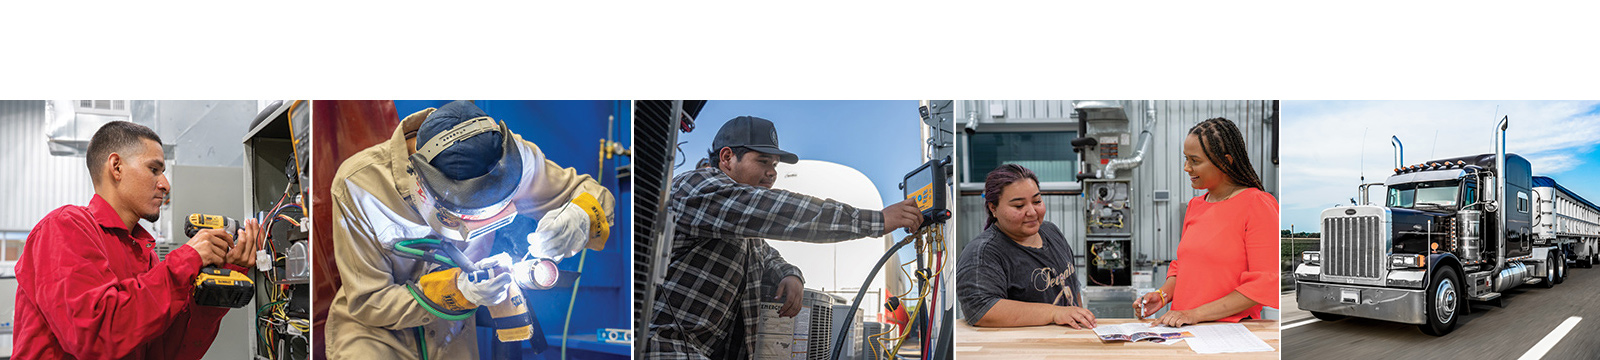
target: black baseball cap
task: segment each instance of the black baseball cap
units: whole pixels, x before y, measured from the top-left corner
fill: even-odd
[[[712,150],[719,150],[725,147],[744,147],[765,154],[778,155],[782,162],[792,164],[798,162],[798,155],[779,149],[777,132],[772,122],[766,119],[752,116],[740,116],[726,122],[719,130],[712,143]]]

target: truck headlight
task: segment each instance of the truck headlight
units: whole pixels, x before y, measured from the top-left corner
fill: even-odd
[[[1426,266],[1426,259],[1425,255],[1402,254],[1389,255],[1389,264],[1391,269],[1421,268]]]
[[[1302,253],[1302,259],[1303,263],[1311,265],[1319,265],[1321,260],[1320,255],[1320,251],[1306,251]]]

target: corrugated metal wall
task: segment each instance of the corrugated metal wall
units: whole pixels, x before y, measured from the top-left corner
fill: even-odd
[[[0,101],[0,145],[6,150],[0,153],[0,170],[5,172],[0,178],[0,189],[5,189],[7,195],[0,199],[0,231],[30,231],[39,219],[54,209],[67,204],[86,205],[94,193],[83,157],[58,157],[50,155],[47,146],[45,101]]]
[[[1034,122],[1057,121],[1071,121],[1074,111],[1073,102],[1066,100],[993,100],[987,101],[968,102],[977,106],[965,108],[958,104],[957,114],[964,114],[966,109],[976,111],[980,118],[995,122]]]
[[[1271,162],[1273,134],[1278,131],[1277,124],[1271,123],[1272,101],[1162,101],[1121,101],[1128,116],[1135,137],[1142,131],[1149,107],[1153,105],[1156,121],[1152,134],[1152,142],[1143,163],[1133,171],[1132,181],[1136,227],[1133,233],[1133,253],[1137,260],[1142,254],[1154,261],[1173,260],[1180,235],[1182,217],[1189,199],[1204,192],[1190,188],[1187,174],[1182,171],[1182,143],[1189,129],[1204,119],[1223,117],[1236,122],[1248,144],[1248,152],[1253,166],[1268,192],[1278,197],[1278,166]],[[988,124],[1037,124],[1059,129],[1066,123],[1075,131],[1071,101],[986,101],[958,102],[956,115],[962,124],[972,115],[979,121],[979,132]],[[1061,229],[1079,256],[1078,265],[1085,266],[1083,256],[1087,246],[1084,239],[1083,201],[1079,195],[1046,195],[1044,200],[1047,210],[1047,219]],[[963,195],[958,198],[958,246],[962,247],[982,229],[986,216],[980,195]],[[1171,192],[1170,201],[1154,202],[1152,195],[1156,189]],[[991,105],[1005,106],[1005,118],[996,118],[989,116]],[[981,190],[981,179],[989,169],[971,169]]]

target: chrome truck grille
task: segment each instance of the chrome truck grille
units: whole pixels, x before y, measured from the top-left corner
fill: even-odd
[[[1387,213],[1380,208],[1364,206],[1331,209],[1323,215],[1321,252],[1323,275],[1339,277],[1367,279],[1379,279],[1386,268],[1383,257],[1386,252],[1386,225],[1382,215]]]

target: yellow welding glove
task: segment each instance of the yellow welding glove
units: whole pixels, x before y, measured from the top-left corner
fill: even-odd
[[[603,239],[608,237],[611,225],[598,200],[588,193],[582,193],[569,203],[575,205],[581,208],[589,221],[588,222],[587,234],[589,239]]]
[[[467,300],[466,294],[458,288],[457,283],[462,274],[460,268],[452,268],[425,274],[418,280],[417,284],[426,299],[430,301],[432,306],[442,311],[457,313],[474,309],[478,307],[477,303]]]
[[[557,261],[578,254],[592,239],[603,239],[608,237],[610,224],[598,200],[588,193],[581,193],[575,199],[559,208],[545,214],[539,221],[537,228],[528,238],[531,248],[539,250],[537,256]]]

